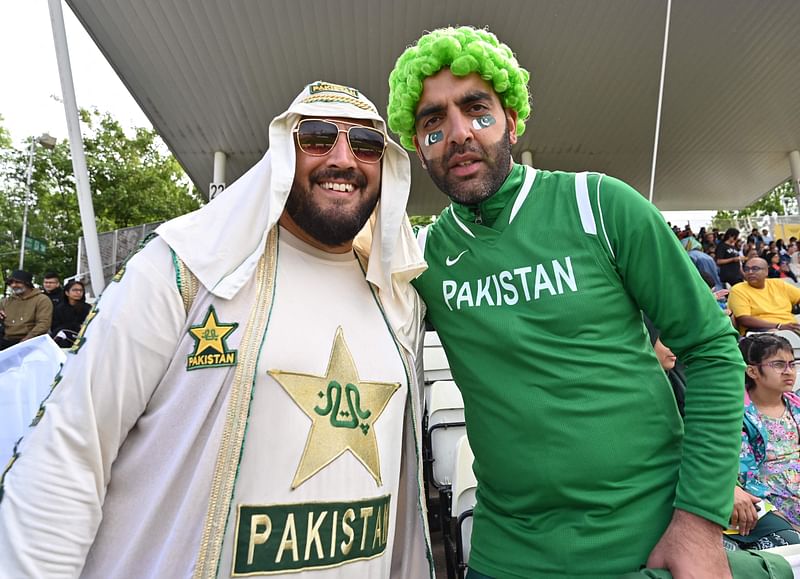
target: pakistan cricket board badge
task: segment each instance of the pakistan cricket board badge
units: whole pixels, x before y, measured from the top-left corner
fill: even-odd
[[[213,305],[209,309],[202,324],[190,326],[188,332],[195,341],[194,349],[187,359],[187,370],[228,366],[236,365],[238,351],[229,349],[226,342],[227,337],[238,327],[238,323],[220,323]]]

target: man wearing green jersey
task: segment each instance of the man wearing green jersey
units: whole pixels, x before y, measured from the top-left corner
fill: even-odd
[[[730,576],[719,533],[730,516],[742,417],[743,367],[734,331],[659,212],[627,184],[602,174],[549,172],[513,163],[510,152],[530,112],[527,71],[520,68],[511,50],[487,31],[466,27],[440,29],[426,34],[400,56],[390,77],[389,123],[407,149],[414,150],[436,184],[452,201],[433,225],[419,234],[429,268],[414,283],[440,336],[465,402],[467,430],[475,455],[474,471],[479,482],[469,565],[471,577],[512,578],[552,577],[611,578],[643,567],[668,568],[676,578],[724,578]],[[686,365],[687,383],[684,424],[642,323],[643,311],[661,331],[664,340]]]

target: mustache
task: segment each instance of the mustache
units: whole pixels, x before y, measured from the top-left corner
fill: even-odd
[[[486,157],[485,151],[479,144],[471,142],[461,144],[451,143],[448,149],[443,156],[443,162],[448,163],[453,156],[468,153],[474,153],[479,155],[482,157]]]
[[[363,189],[367,187],[367,181],[366,177],[362,172],[351,169],[344,170],[332,168],[321,168],[311,173],[309,177],[312,183],[317,183],[329,180],[339,179],[353,183],[357,187]]]

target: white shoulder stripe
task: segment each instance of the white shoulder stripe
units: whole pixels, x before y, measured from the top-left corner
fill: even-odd
[[[524,166],[525,172],[525,176],[523,184],[512,207],[509,218],[509,225],[513,220],[528,196],[534,182],[537,173],[536,169],[528,166]]]
[[[601,184],[604,174],[600,174],[598,179],[596,195],[596,201],[600,218],[600,223],[607,246],[614,260],[616,259],[614,251],[609,239],[606,231],[603,217],[602,208],[600,201],[600,188]]]
[[[450,212],[457,225],[469,235],[470,237],[475,238],[475,236],[467,226],[461,222],[455,213],[452,204],[449,207]]]
[[[575,174],[575,186],[576,196],[581,222],[585,233],[596,235],[597,231],[588,191],[588,174],[585,172]]]

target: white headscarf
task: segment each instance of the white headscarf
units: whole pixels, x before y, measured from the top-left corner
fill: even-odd
[[[269,128],[269,149],[262,159],[217,197],[202,208],[161,225],[156,231],[176,253],[209,292],[223,299],[231,299],[250,277],[264,250],[267,233],[277,222],[282,213],[294,179],[295,151],[292,131],[302,116],[337,117],[372,120],[374,127],[386,133],[387,148],[382,161],[381,197],[373,215],[353,243],[356,250],[368,257],[367,279],[391,297],[399,285],[419,275],[426,266],[405,215],[410,185],[410,165],[406,151],[387,136],[385,123],[373,103],[357,90],[327,82],[317,81],[307,86],[295,99],[287,111],[273,119]]]

